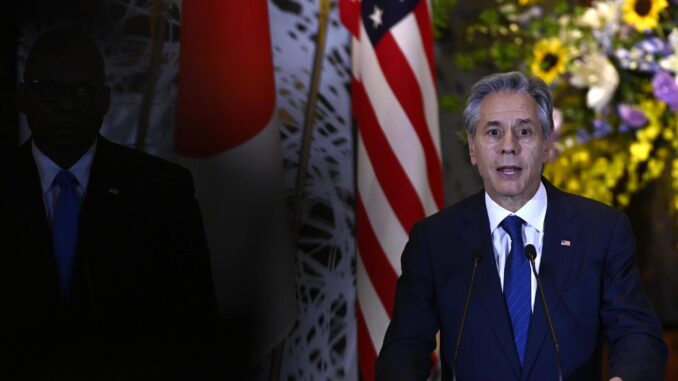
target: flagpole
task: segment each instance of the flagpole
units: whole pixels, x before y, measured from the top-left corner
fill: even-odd
[[[149,67],[147,73],[147,80],[142,99],[138,122],[135,146],[138,150],[143,150],[145,146],[145,142],[149,126],[149,122],[150,110],[155,92],[155,88],[158,78],[162,56],[162,47],[165,36],[167,11],[169,4],[167,0],[153,0],[152,5],[150,19],[151,50]]]
[[[319,91],[319,86],[326,43],[327,29],[330,7],[330,0],[320,0],[320,5],[318,31],[311,80],[309,88],[309,93],[303,129],[300,157],[298,168],[293,205],[293,241],[297,246],[299,240],[302,221],[303,197],[306,183],[308,166],[310,155],[310,149],[316,114],[316,107]],[[279,381],[280,377],[283,353],[285,340],[284,339],[273,349],[269,377],[269,381]]]
[[[326,42],[327,27],[330,5],[330,0],[320,0],[320,5],[318,34],[312,74],[304,123],[299,165],[295,190],[293,224],[293,233],[294,242],[298,242],[301,226],[303,199],[307,175],[308,164],[310,157],[310,149],[316,114],[316,106],[319,90],[318,91]]]

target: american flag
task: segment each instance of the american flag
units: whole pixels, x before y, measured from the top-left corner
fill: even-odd
[[[392,314],[397,277],[401,274],[400,257],[410,230],[415,222],[439,210],[443,205],[441,158],[431,16],[431,3],[425,0],[339,0],[342,21],[353,35],[352,60],[352,72],[353,112],[358,123],[357,156],[356,232],[358,249],[357,270],[357,312],[359,365],[362,378],[367,381],[374,380],[374,364]]]

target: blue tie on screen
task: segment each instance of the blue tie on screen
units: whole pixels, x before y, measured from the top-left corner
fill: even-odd
[[[58,185],[60,190],[54,209],[52,229],[53,240],[59,283],[62,297],[68,301],[71,295],[72,276],[74,261],[76,250],[78,231],[78,218],[80,206],[80,201],[75,189],[78,180],[68,171],[62,170],[57,175],[54,180],[54,184]]]
[[[504,294],[507,304],[513,329],[515,345],[522,365],[524,357],[528,333],[531,317],[531,282],[530,265],[526,256],[522,235],[522,226],[525,222],[519,217],[512,215],[507,217],[502,221],[501,226],[509,235],[511,239],[511,249],[505,266],[504,277]]]

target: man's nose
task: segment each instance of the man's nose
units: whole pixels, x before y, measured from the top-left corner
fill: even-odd
[[[510,128],[502,137],[500,143],[501,153],[506,154],[515,154],[519,152],[519,143],[517,137]]]
[[[59,89],[58,96],[58,104],[61,109],[69,110],[73,109],[75,105],[75,101],[73,93],[69,87],[66,86]]]

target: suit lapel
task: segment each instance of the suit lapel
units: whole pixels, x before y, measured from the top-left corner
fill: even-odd
[[[120,185],[119,164],[112,159],[111,144],[103,138],[99,136],[96,152],[92,164],[87,190],[87,194],[83,202],[80,218],[80,231],[83,254],[87,262],[89,271],[105,271],[105,266],[96,266],[106,262],[107,258],[103,258],[110,252],[107,248],[111,238],[115,236],[113,221],[119,221],[114,217],[121,212],[121,197],[125,197]]]
[[[484,200],[484,192],[480,192],[465,211],[463,218],[467,223],[462,232],[462,237],[467,237],[466,242],[478,242],[479,247],[466,247],[469,259],[475,250],[480,249],[482,253],[482,259],[478,266],[478,269],[474,292],[476,298],[481,301],[485,309],[485,316],[489,321],[499,345],[512,367],[516,377],[520,376],[521,371],[512,333],[512,329],[503,294],[497,269],[488,218]]]
[[[571,264],[577,247],[579,231],[576,221],[577,212],[561,191],[542,179],[547,191],[548,203],[544,227],[544,233],[541,263],[538,271],[541,278],[549,308],[552,317],[558,316],[558,306],[557,299],[561,291],[567,287]],[[551,340],[545,316],[543,304],[538,289],[535,298],[534,311],[527,343],[523,375],[523,379],[527,378],[544,344],[554,345],[546,342]],[[552,360],[555,367],[556,359]]]
[[[38,232],[43,240],[50,236],[43,200],[41,184],[35,163],[31,154],[30,143],[26,143],[21,149],[16,187],[17,191],[17,203],[19,223],[33,232]]]
[[[97,148],[90,173],[90,177],[87,189],[87,195],[84,201],[81,219],[87,225],[97,223],[97,216],[105,215],[100,209],[111,206],[115,208],[121,195],[118,172],[116,165],[111,158],[111,144],[100,136],[97,144]]]

